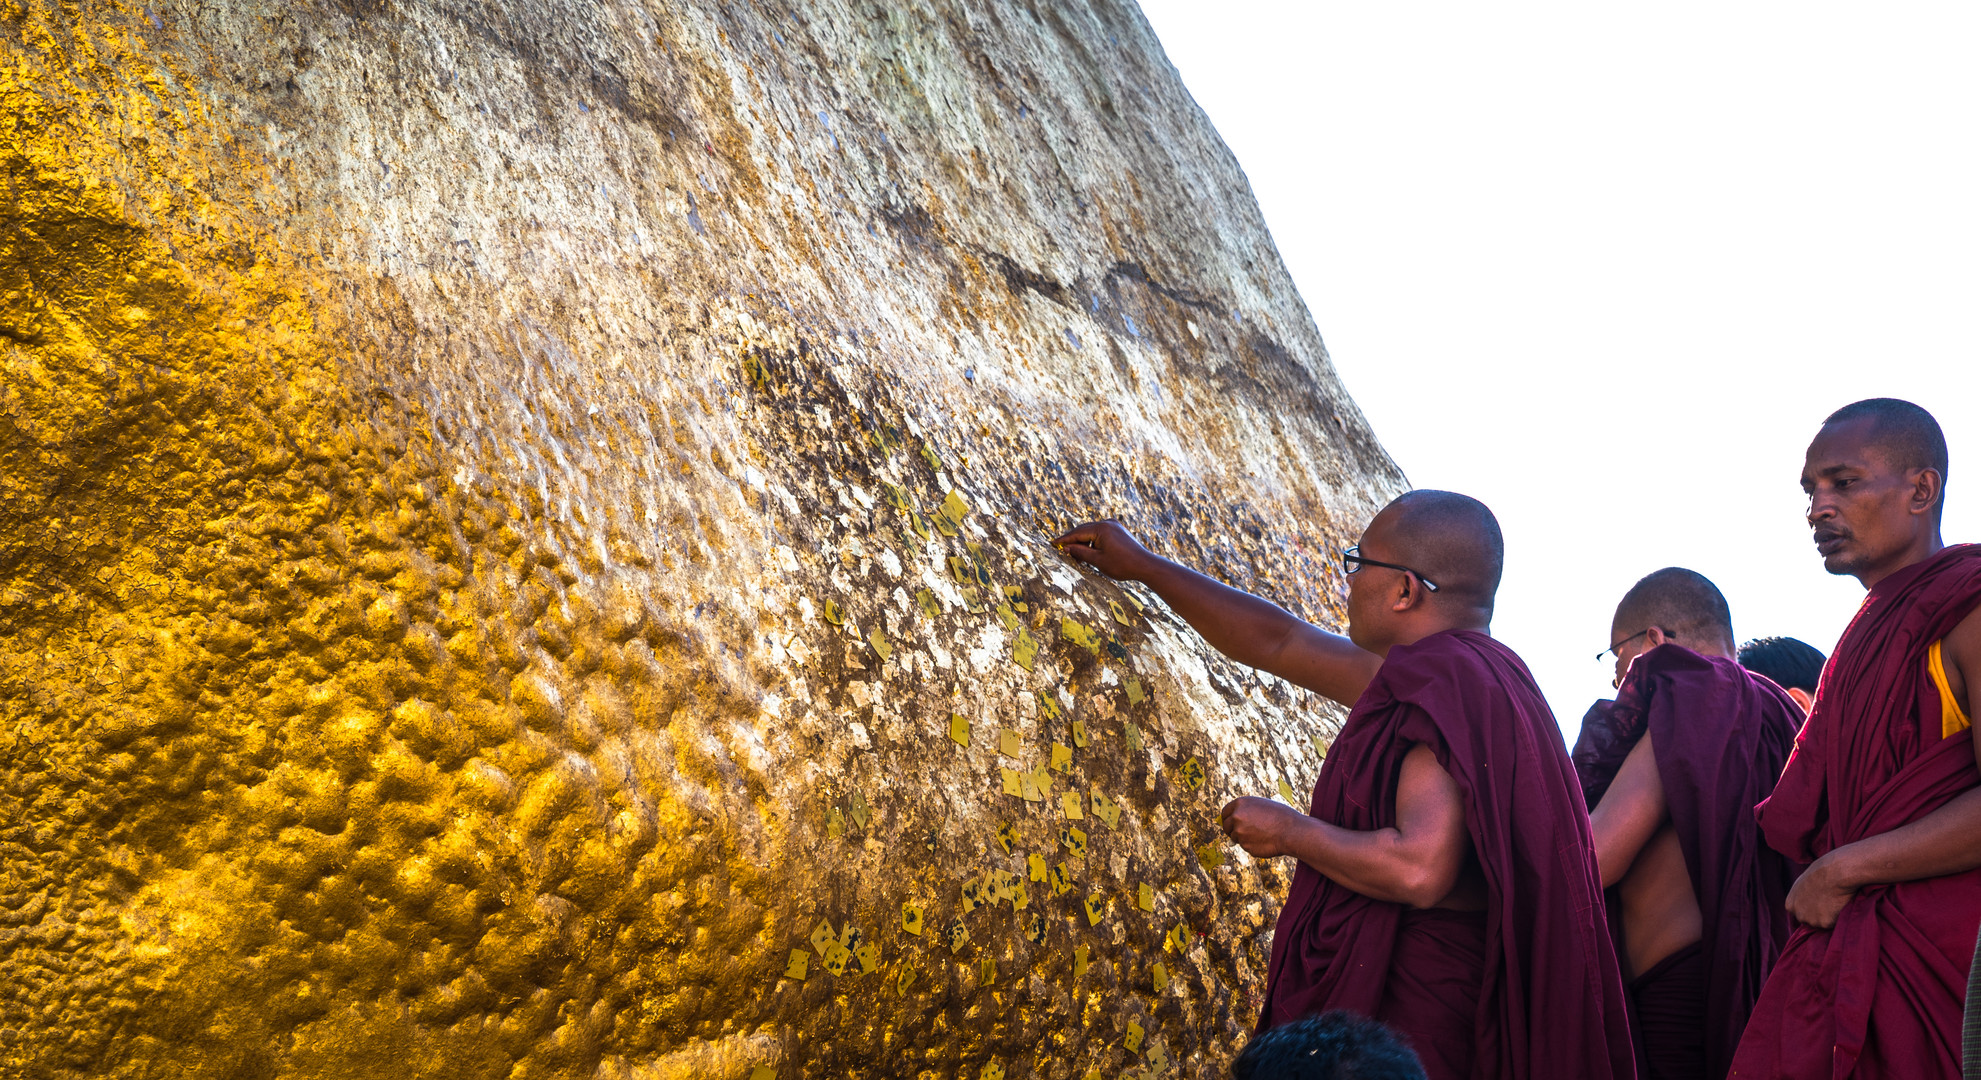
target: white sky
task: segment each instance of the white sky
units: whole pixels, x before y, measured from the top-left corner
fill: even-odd
[[[1946,539],[1980,540],[1981,442],[1976,432],[1981,274],[1981,6],[1688,2],[1651,5],[1142,1],[1172,62],[1246,170],[1277,243],[1353,396],[1415,486],[1455,489],[1486,500],[1504,525],[1509,553],[1494,632],[1528,661],[1570,737],[1589,701],[1609,694],[1610,665],[1596,663],[1617,599],[1644,572],[1674,564],[1706,573],[1729,597],[1739,638],[1788,633],[1829,651],[1863,595],[1854,580],[1825,575],[1808,537],[1797,479],[1806,443],[1828,411],[1864,396],[1902,396],[1932,409],[1948,432],[1952,458]]]

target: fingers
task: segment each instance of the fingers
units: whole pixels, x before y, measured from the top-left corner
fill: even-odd
[[[1055,546],[1072,545],[1093,546],[1097,540],[1101,522],[1089,522],[1075,527],[1051,541]]]

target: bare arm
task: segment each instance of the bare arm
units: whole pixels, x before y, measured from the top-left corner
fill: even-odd
[[[1825,928],[1832,926],[1844,905],[1863,887],[1950,875],[1981,867],[1981,787],[1964,792],[1930,813],[1902,827],[1833,849],[1810,866],[1787,896],[1787,909],[1798,921]],[[1981,611],[1969,616],[1944,639],[1943,656],[1952,691],[1966,703],[1967,716],[1975,718],[1981,697]],[[1968,734],[1981,765],[1981,726],[1974,726]]]
[[[1211,645],[1233,660],[1261,669],[1349,706],[1355,703],[1382,664],[1381,658],[1360,648],[1344,636],[1325,631],[1260,598],[1225,585],[1146,550],[1116,522],[1106,521],[1079,526],[1053,541],[1069,555],[1114,578],[1146,583]]]
[[[1668,809],[1651,739],[1648,731],[1627,755],[1610,786],[1590,816],[1602,885],[1607,889],[1625,876],[1643,848],[1668,818]]]
[[[1367,832],[1344,829],[1271,800],[1242,797],[1225,806],[1220,819],[1225,831],[1255,857],[1290,855],[1351,890],[1371,898],[1423,908],[1434,906],[1454,892],[1470,846],[1460,789],[1427,745],[1417,744],[1404,757],[1396,800],[1396,827]]]

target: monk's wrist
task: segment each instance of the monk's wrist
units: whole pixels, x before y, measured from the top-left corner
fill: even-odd
[[[1834,849],[1820,858],[1826,878],[1837,889],[1854,890],[1876,882],[1862,843],[1851,843]]]

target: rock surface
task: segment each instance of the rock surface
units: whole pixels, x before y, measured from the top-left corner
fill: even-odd
[[[1313,697],[1219,659],[1151,597],[1082,574],[1043,541],[1078,518],[1119,515],[1164,550],[1324,622],[1341,614],[1330,556],[1403,481],[1340,386],[1233,162],[1129,2],[647,4],[334,0],[311,4],[9,0],[0,69],[5,167],[0,273],[0,1073],[46,1077],[532,1077],[1117,1076],[1132,1068],[1213,1077],[1252,1021],[1284,868],[1256,865],[1217,838],[1214,811],[1229,796],[1308,788],[1333,721]]]

